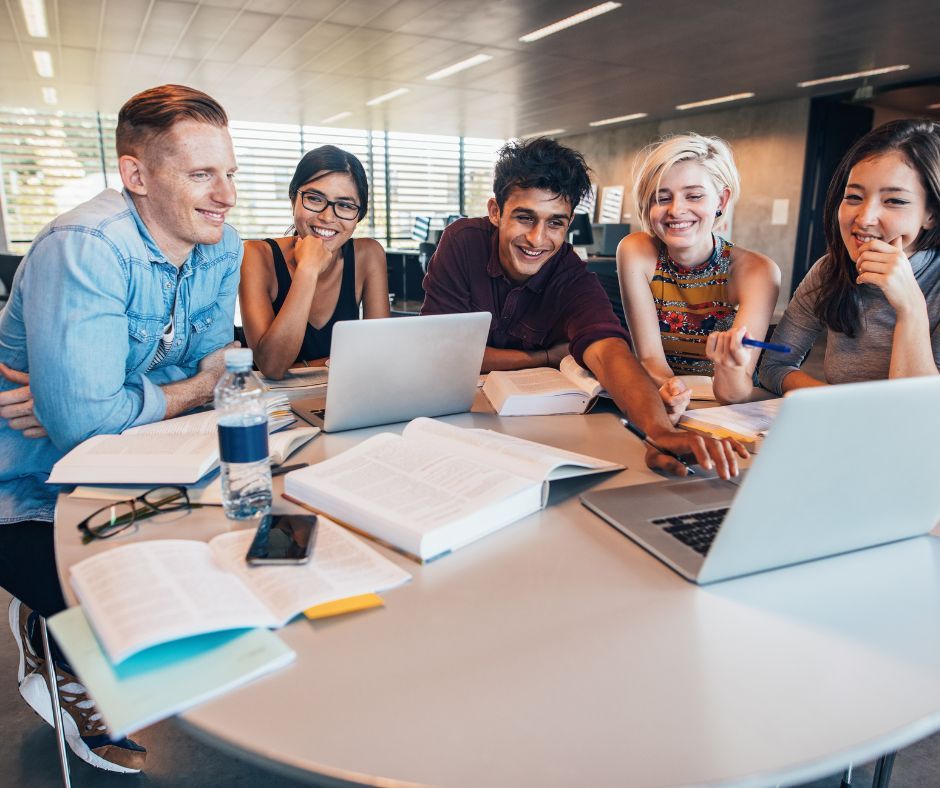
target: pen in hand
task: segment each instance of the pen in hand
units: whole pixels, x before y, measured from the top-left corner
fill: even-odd
[[[785,353],[791,353],[793,349],[786,345],[773,343],[768,343],[746,337],[741,340],[741,345],[769,350],[774,352]]]
[[[679,461],[687,470],[690,475],[695,475],[695,470],[681,457],[672,451],[661,446],[647,436],[644,431],[624,418],[620,418],[621,424],[630,432],[646,444],[655,450],[663,454],[671,457]]]

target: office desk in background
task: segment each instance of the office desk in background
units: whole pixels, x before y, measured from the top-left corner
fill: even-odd
[[[621,428],[613,412],[583,416],[504,418],[474,412],[446,419],[461,426],[485,427],[626,463],[631,468],[613,476],[553,483],[549,508],[424,567],[382,550],[414,575],[412,583],[387,594],[387,608],[315,623],[297,620],[279,633],[299,655],[295,665],[184,714],[184,725],[202,739],[280,771],[335,786],[331,778],[373,785],[431,784],[453,788],[488,786],[759,785],[810,780],[902,747],[940,728],[940,539],[927,537],[702,588],[689,584],[581,506],[576,496],[589,487],[611,487],[660,479],[642,464],[642,446]],[[97,504],[59,498],[55,547],[64,589],[70,563],[113,544],[81,547],[74,524]],[[229,527],[219,510],[201,509],[171,523],[145,522],[136,538],[209,537]],[[311,463],[335,454],[380,429],[318,436],[298,457]]]

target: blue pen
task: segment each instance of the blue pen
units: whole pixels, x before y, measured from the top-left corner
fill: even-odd
[[[687,470],[690,475],[695,475],[695,470],[684,460],[677,454],[661,446],[648,437],[644,431],[624,418],[620,418],[620,422],[625,428],[643,442],[657,451],[678,460]]]
[[[742,341],[742,345],[769,350],[774,352],[785,353],[791,353],[793,349],[786,345],[764,342],[745,337]]]

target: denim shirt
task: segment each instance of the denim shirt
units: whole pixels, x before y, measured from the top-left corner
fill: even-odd
[[[52,521],[58,486],[45,483],[53,464],[73,447],[93,435],[121,433],[125,428],[161,420],[167,405],[160,386],[194,376],[201,359],[232,340],[234,307],[243,251],[237,232],[226,224],[221,242],[212,246],[197,245],[179,269],[158,248],[128,194],[109,190],[57,218],[39,233],[17,271],[9,301],[0,314],[0,362],[29,374],[36,415],[50,437],[30,440],[3,422],[0,426],[0,524],[31,519]],[[175,328],[173,344],[165,358],[148,372],[172,310]],[[0,377],[0,391],[17,387]]]

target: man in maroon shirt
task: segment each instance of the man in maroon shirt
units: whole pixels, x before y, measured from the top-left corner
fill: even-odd
[[[483,372],[555,365],[569,352],[601,382],[620,409],[658,445],[680,455],[691,455],[706,468],[714,467],[724,479],[738,474],[735,455],[748,456],[736,442],[712,440],[673,428],[655,386],[629,348],[627,337],[597,279],[565,240],[574,208],[590,187],[588,170],[581,154],[544,137],[521,142],[509,142],[501,151],[495,168],[494,197],[489,200],[487,218],[457,220],[445,230],[424,279],[425,299],[421,314],[435,314],[489,311],[493,317],[483,364]],[[679,461],[650,448],[646,458],[648,465],[682,475],[688,472]]]

